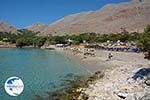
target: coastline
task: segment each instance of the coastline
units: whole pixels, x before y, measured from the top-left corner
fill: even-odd
[[[101,72],[104,73],[104,77],[101,77],[95,80],[91,84],[86,81],[82,83],[87,82],[88,86],[87,87],[81,86],[74,88],[76,92],[80,94],[79,98],[80,98],[84,95],[88,96],[88,100],[122,100],[121,97],[126,98],[141,98],[145,96],[145,94],[150,92],[150,88],[146,85],[145,84],[145,80],[133,80],[133,76],[141,69],[150,69],[150,61],[144,59],[144,55],[141,53],[122,52],[103,51],[105,50],[95,50],[83,48],[77,47],[71,46],[73,47],[66,47],[62,48],[60,47],[56,47],[54,48],[56,51],[65,53],[67,55],[68,59],[73,59],[77,61],[77,63],[81,64],[84,68],[86,70],[93,75],[97,72]],[[112,60],[108,60],[108,55],[110,52],[113,56]],[[86,51],[94,53],[94,55],[85,55]],[[138,99],[129,99],[130,100],[140,100]],[[78,48],[78,51],[73,49]],[[82,99],[76,99],[79,100],[84,100]],[[46,48],[42,48],[40,49],[44,49]],[[127,99],[125,99],[125,100],[129,100]],[[93,80],[94,76],[92,79]],[[104,92],[99,92],[102,91]]]
[[[72,59],[76,60],[79,64],[89,71],[91,74],[96,72],[99,71],[111,70],[117,67],[123,66],[126,65],[143,66],[146,66],[150,64],[150,62],[148,60],[144,59],[144,54],[142,53],[125,52],[121,52],[102,50],[95,50],[93,51],[95,55],[93,56],[89,55],[85,55],[83,54],[87,51],[85,50],[91,50],[86,48],[76,46],[62,47],[50,46],[54,48],[51,50],[56,50],[56,51],[65,53],[67,55],[68,59]],[[108,60],[108,54],[111,53],[113,55],[112,60]],[[79,50],[79,52],[73,50],[74,48],[78,48]],[[47,49],[45,48],[40,48],[43,49]]]
[[[83,52],[75,52],[71,49],[79,47],[76,47],[78,46],[66,47],[57,47],[53,45],[52,48],[54,49],[42,47],[40,49],[56,50],[56,51],[65,53],[67,55],[68,59],[73,59],[75,60],[82,66],[91,73],[91,74],[96,72],[97,71],[103,71],[108,70],[113,68],[122,66],[127,65],[137,65],[144,66],[150,64],[148,60],[144,59],[144,57],[143,53],[139,53],[125,52],[108,51],[104,50],[94,50],[95,55],[94,56],[84,55],[85,49],[88,50],[85,48],[79,48],[79,49]],[[18,48],[14,45],[16,44],[11,44],[7,43],[4,45],[0,45],[0,48]],[[112,60],[108,61],[108,54],[111,53],[112,53],[113,57]],[[32,46],[26,46],[22,48],[35,48]]]
[[[124,100],[146,100],[140,98],[144,98],[147,93],[150,93],[150,89],[146,83],[145,85],[145,78],[146,80],[148,76],[144,76],[143,75],[144,79],[138,79],[138,81],[133,79],[134,76],[136,76],[136,73],[140,73],[142,75],[138,75],[140,76],[145,74],[145,71],[144,72],[140,72],[142,70],[148,70],[149,72],[150,66],[150,61],[144,59],[144,57],[143,53],[120,52],[116,52],[100,50],[95,50],[95,56],[86,56],[85,58],[84,52],[80,53],[73,53],[75,52],[70,49],[74,47],[69,47],[69,49],[64,48],[62,52],[65,52],[69,58],[70,59],[76,59],[78,63],[79,63],[93,75],[97,72],[102,72],[104,73],[104,77],[101,78],[93,81],[95,82],[93,83],[88,84],[88,87],[80,87],[80,90],[81,94],[79,97],[80,99],[78,100],[83,100],[81,99],[84,95],[88,96],[88,99],[86,100],[121,100],[124,98],[128,98]],[[113,56],[112,60],[108,60],[108,57],[107,57],[110,52],[111,52]],[[85,48],[79,49],[82,51]],[[99,91],[104,91],[102,92]]]
[[[86,56],[85,57],[84,52],[80,53],[75,53],[70,49],[74,47],[64,48],[57,48],[56,46],[55,50],[60,51],[66,53],[66,55],[67,55],[69,59],[74,59],[85,68],[89,70],[91,73],[95,73],[97,71],[111,69],[115,67],[119,67],[125,65],[146,65],[150,62],[144,59],[144,55],[141,53],[122,52],[109,51],[101,50],[95,50],[94,53],[95,51],[95,56]],[[108,61],[108,54],[111,52],[113,56],[112,60]],[[85,48],[80,48],[82,52]]]
[[[11,43],[7,42],[4,42],[0,41],[0,48],[16,48],[16,44]]]

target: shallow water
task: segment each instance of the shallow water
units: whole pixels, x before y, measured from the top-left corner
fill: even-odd
[[[21,48],[23,49],[15,48],[0,48],[0,99],[3,100],[33,100],[35,96],[35,95],[39,95],[43,97],[47,96],[46,92],[51,91],[57,88],[59,88],[62,82],[62,80],[66,75],[71,73],[75,75],[85,75],[89,73],[74,60],[68,59],[68,57],[63,53],[58,52],[54,51],[44,50],[33,48]],[[12,77],[10,76],[15,76],[19,77],[23,80],[24,84],[24,90],[22,94],[16,97],[12,97],[7,94],[4,89],[4,84],[7,78]]]

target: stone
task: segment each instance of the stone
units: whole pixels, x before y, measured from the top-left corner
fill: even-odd
[[[150,100],[150,93],[148,93],[144,95],[140,100]]]
[[[150,86],[150,79],[146,79],[145,82],[146,85],[149,86]]]
[[[135,96],[133,95],[135,94],[128,94],[126,98],[124,99],[127,100],[136,100]]]
[[[125,99],[126,98],[128,94],[124,93],[118,93],[118,95],[117,93],[118,97],[122,98],[120,99]]]

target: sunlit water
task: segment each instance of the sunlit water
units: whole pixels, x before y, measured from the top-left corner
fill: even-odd
[[[59,88],[62,82],[62,80],[67,74],[72,73],[76,75],[84,75],[88,74],[84,68],[79,65],[76,61],[72,59],[68,59],[68,57],[63,53],[58,52],[54,51],[44,50],[32,48],[21,49],[13,48],[0,48],[0,100],[33,100],[35,96],[35,95],[39,95],[43,97],[47,96],[46,92],[51,91],[54,89]],[[7,94],[4,89],[4,84],[7,78],[12,77],[10,76],[15,76],[20,77],[23,81],[25,86],[22,94],[16,97],[12,97]]]

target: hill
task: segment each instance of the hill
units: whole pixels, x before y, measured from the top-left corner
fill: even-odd
[[[33,32],[38,33],[43,31],[47,26],[45,24],[38,22],[36,23],[35,23],[31,25],[26,27],[25,29],[26,29]]]
[[[13,26],[9,24],[4,22],[0,22],[0,32],[5,32],[13,34],[18,34],[18,33],[17,29]]]
[[[54,35],[73,34],[83,33],[86,32],[105,33],[114,33],[121,32],[123,28],[130,32],[141,32],[146,26],[146,25],[150,24],[150,0],[134,0],[129,2],[117,4],[110,4],[106,5],[102,8],[96,11],[83,12],[75,14],[70,15],[63,18],[49,25],[38,35],[46,35],[50,34]]]

